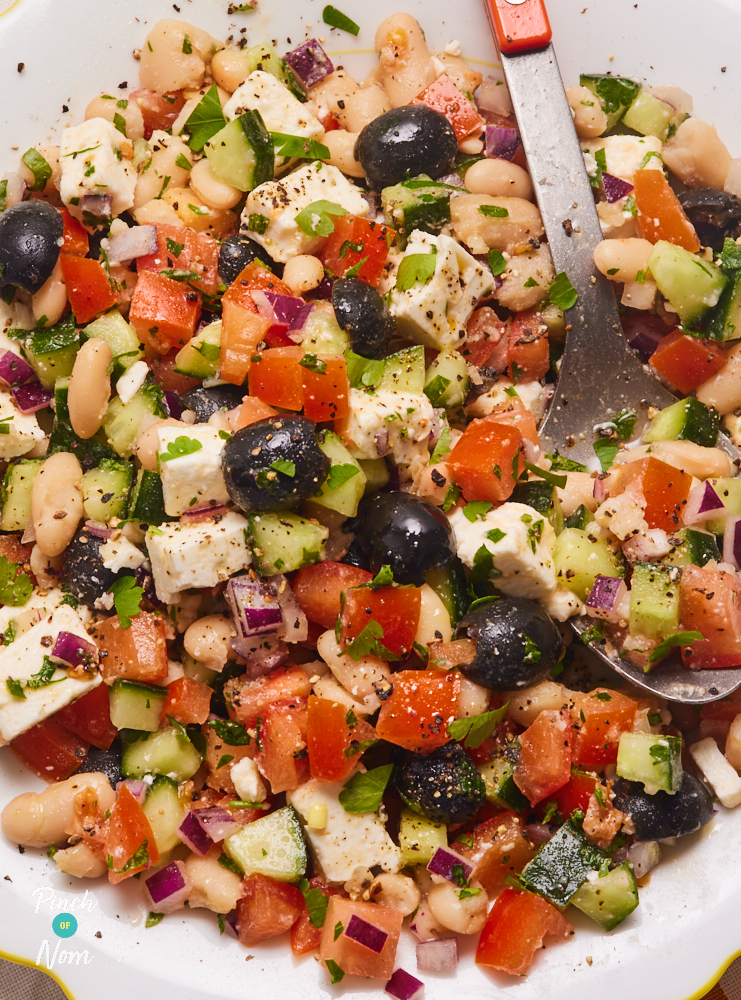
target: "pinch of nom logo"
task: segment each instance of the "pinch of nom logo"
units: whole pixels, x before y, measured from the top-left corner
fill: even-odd
[[[43,906],[47,906],[51,912],[56,914],[51,921],[52,930],[57,939],[53,950],[47,937],[41,942],[35,965],[51,970],[57,965],[89,965],[93,958],[86,949],[80,951],[61,948],[64,940],[72,937],[78,929],[78,920],[73,911],[92,912],[99,906],[94,894],[86,890],[84,896],[71,898],[56,894],[52,887],[46,886],[35,889],[32,894],[36,900],[35,913],[38,914]]]

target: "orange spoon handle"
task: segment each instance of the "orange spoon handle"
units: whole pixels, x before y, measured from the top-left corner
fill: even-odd
[[[551,27],[543,0],[484,0],[499,50],[503,55],[543,48],[550,43],[552,36]]]

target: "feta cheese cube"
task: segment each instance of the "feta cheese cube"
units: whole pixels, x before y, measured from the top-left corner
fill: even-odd
[[[263,802],[267,796],[267,790],[259,772],[258,767],[254,760],[247,756],[231,764],[230,776],[241,801],[250,802]]]
[[[690,753],[722,804],[727,808],[734,808],[741,803],[741,778],[721,752],[715,740],[708,737],[690,746]]]
[[[146,362],[142,360],[134,363],[118,380],[115,387],[117,394],[124,405],[127,405],[143,385],[149,373],[149,367]]]
[[[100,555],[103,560],[104,567],[116,573],[123,569],[136,569],[146,562],[146,555],[121,534],[120,537],[107,540],[100,548]]]
[[[286,262],[294,256],[302,254],[311,254],[321,246],[324,237],[307,235],[296,223],[296,216],[311,204],[323,200],[339,205],[349,213],[364,217],[368,211],[368,205],[361,193],[336,167],[318,161],[297,169],[283,180],[270,181],[258,186],[249,194],[241,219],[241,232],[264,247],[275,261]],[[249,230],[249,217],[259,214],[269,221],[264,233]]]
[[[158,450],[165,508],[168,515],[177,516],[194,507],[225,503],[229,500],[221,465],[222,454],[226,440],[215,427],[205,424],[197,424],[184,431],[182,427],[161,426],[158,430]],[[172,459],[167,455],[179,450],[177,442],[185,437],[193,450]]]
[[[381,284],[380,292],[391,291],[390,310],[396,319],[399,333],[420,344],[441,350],[447,347],[456,347],[463,343],[466,335],[466,324],[479,300],[493,288],[492,274],[451,237],[443,235],[434,236],[415,230],[411,235],[405,253],[393,262],[387,277]],[[404,292],[396,289],[397,272],[403,260],[415,254],[428,254],[436,252],[435,271],[430,281],[416,283]]]
[[[581,615],[585,605],[574,593],[563,587],[559,586],[542,600],[543,607],[550,616],[558,621],[565,621],[571,617]]]
[[[632,183],[634,172],[639,169],[663,169],[662,142],[653,136],[615,135],[592,140],[583,141],[582,146],[588,173],[592,176],[596,176],[597,164],[594,153],[602,148],[605,153],[606,172]]]
[[[390,454],[399,465],[409,460],[409,447],[423,443],[426,448],[435,417],[434,410],[428,398],[424,395],[386,390],[371,394],[351,387],[349,395],[349,417],[336,421],[336,427],[345,445],[355,458],[374,459]]]
[[[388,834],[378,813],[347,813],[338,799],[343,787],[343,783],[326,783],[312,779],[295,790],[287,793],[286,799],[298,812],[303,822],[305,834],[317,863],[331,882],[347,882],[356,866],[370,867],[377,866],[388,872],[398,872],[403,864],[401,853]],[[310,809],[316,805],[326,805],[327,815],[325,828],[318,830],[307,826]]]
[[[7,460],[24,455],[39,441],[43,440],[44,434],[39,425],[35,414],[24,415],[17,407],[9,390],[0,389],[0,447],[0,458]]]
[[[512,596],[536,599],[548,597],[556,588],[556,578],[552,555],[556,538],[554,530],[547,518],[527,505],[511,502],[489,511],[472,522],[466,517],[463,508],[457,508],[448,516],[454,531],[459,557],[468,568],[473,568],[477,554],[482,547],[493,556],[492,578],[500,590]]]
[[[60,196],[72,215],[84,223],[82,200],[87,195],[109,195],[112,200],[111,213],[114,217],[133,207],[137,173],[131,162],[134,154],[133,143],[119,132],[111,122],[101,118],[92,118],[77,126],[66,129],[62,134],[60,154]]]
[[[221,518],[189,525],[178,523],[166,523],[159,527],[150,527],[146,539],[157,596],[163,602],[169,604],[177,603],[181,591],[189,588],[212,587],[248,566],[252,559],[245,538],[248,528],[248,520],[236,512],[230,512]]]

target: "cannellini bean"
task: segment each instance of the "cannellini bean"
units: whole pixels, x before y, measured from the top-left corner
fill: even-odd
[[[730,413],[741,406],[741,342],[731,347],[727,354],[727,363],[722,369],[703,383],[696,391],[697,398],[706,405],[715,407],[722,416]]]
[[[230,640],[237,635],[231,619],[221,615],[207,615],[193,623],[186,631],[184,637],[184,645],[187,652],[210,670],[222,671],[228,660],[235,660],[237,655],[232,648]]]
[[[467,189],[475,194],[483,194],[495,197],[517,197],[531,201],[533,197],[533,190],[529,175],[524,169],[516,164],[503,159],[485,158],[474,163],[466,172],[464,182]]]
[[[400,874],[388,873],[383,873],[376,877],[370,888],[370,900],[384,907],[396,910],[407,916],[414,912],[420,904],[421,894],[419,889],[412,878]]]
[[[324,266],[318,258],[311,255],[304,254],[293,257],[286,263],[283,276],[283,281],[290,289],[293,294],[298,296],[317,287],[324,278]]]
[[[686,185],[691,188],[711,187],[722,190],[732,162],[731,154],[720,139],[716,127],[691,116],[680,124],[676,132],[664,145],[662,155],[667,166]]]
[[[142,48],[139,72],[141,87],[162,93],[201,86],[207,65],[213,56],[223,45],[203,30],[185,22],[172,19],[165,19],[158,22],[150,32]]]
[[[490,690],[475,683],[461,674],[460,683],[460,690],[457,715],[457,719],[464,719],[487,712],[491,694]]]
[[[76,434],[86,440],[92,437],[100,428],[106,413],[111,391],[110,376],[108,372],[112,357],[112,349],[109,343],[103,339],[94,337],[84,343],[79,351],[75,360],[68,391],[68,403],[70,422]]]
[[[433,887],[428,896],[428,903],[433,916],[442,925],[455,933],[466,934],[475,934],[481,931],[486,920],[488,903],[488,897],[485,891],[461,900],[456,889],[451,883],[446,882]],[[475,888],[481,888],[478,884],[472,882]]]
[[[152,199],[133,211],[133,215],[138,225],[157,224],[157,223],[168,224],[177,227],[184,228],[185,224],[174,209],[167,203],[159,199]]]
[[[449,641],[452,637],[452,630],[449,613],[440,597],[428,584],[424,584],[421,590],[420,614],[418,626],[414,641],[420,645],[426,647],[433,641]]]
[[[636,238],[627,239],[607,239],[597,244],[594,250],[594,261],[598,270],[613,281],[621,283],[634,282],[639,271],[646,271],[649,258],[653,250],[653,245],[648,240]]]
[[[188,901],[190,908],[200,907],[207,908],[218,913],[228,913],[234,908],[241,897],[242,882],[238,875],[220,865],[218,859],[221,854],[221,844],[216,844],[204,858],[190,853],[185,862],[185,870],[193,885]]]
[[[317,642],[317,652],[327,664],[337,680],[349,693],[352,697],[362,702],[370,712],[374,711],[381,706],[373,684],[388,681],[390,676],[388,665],[383,661],[371,655],[363,657],[356,661],[348,656],[341,656],[333,629],[321,634]]]
[[[60,175],[60,166],[59,162],[60,146],[51,146],[45,147],[41,146],[36,149],[52,169],[52,174],[47,180],[42,193],[45,199],[58,198],[58,186]],[[35,182],[35,176],[21,159],[18,169],[18,175],[30,188]],[[8,207],[18,202],[11,200],[11,184],[9,180],[6,195],[6,203]],[[21,200],[20,196],[17,200]]]
[[[647,310],[652,309],[658,288],[655,281],[649,278],[645,278],[642,282],[626,282],[623,288],[623,292],[621,298],[621,304],[630,307],[637,309]]]
[[[106,862],[95,854],[83,841],[73,846],[57,851],[54,855],[53,859],[59,870],[65,874],[80,878],[97,878],[105,874],[107,869]]]
[[[437,74],[422,31],[417,21],[409,14],[397,13],[384,20],[378,28],[375,37],[375,48],[379,55],[381,74],[385,89],[394,108],[407,104],[436,79]]]
[[[136,101],[129,101],[125,99],[117,99],[109,95],[102,95],[93,99],[88,105],[85,112],[85,121],[99,117],[114,124],[114,117],[118,116],[123,119],[125,132],[125,136],[133,141],[144,138],[144,121],[142,112]]]
[[[353,177],[364,177],[364,171],[359,161],[355,158],[354,149],[358,134],[347,132],[341,129],[337,129],[326,133],[322,141],[330,151],[329,163],[339,169],[343,174]]]
[[[82,482],[82,469],[76,456],[67,452],[57,452],[46,460],[34,480],[31,493],[31,516],[35,531],[36,543],[42,553],[50,557],[60,556],[71,540],[84,513],[81,488]]]
[[[369,705],[355,699],[341,686],[332,674],[326,664],[322,663],[325,673],[318,669],[313,671],[309,676],[315,676],[319,678],[312,684],[312,691],[317,697],[341,704],[348,710],[352,710],[358,718],[372,714],[380,705],[380,700],[368,699]],[[375,703],[376,708],[372,707]]]
[[[312,88],[309,96],[308,109],[321,121],[330,115],[338,115],[342,109],[340,105],[360,88],[357,83],[341,66]]]
[[[741,772],[741,714],[735,716],[731,724],[725,747],[725,755],[727,760],[737,771]]]
[[[516,312],[532,308],[548,297],[548,288],[556,276],[548,244],[543,244],[536,250],[512,255],[502,276],[502,284],[495,294],[501,305]]]
[[[475,136],[469,136],[459,140],[458,147],[461,152],[467,155],[478,155],[484,151],[484,143],[482,139]]]
[[[730,476],[732,468],[730,458],[718,448],[706,448],[689,441],[664,441],[652,443],[650,455],[697,478],[724,477]]]
[[[235,216],[232,212],[210,208],[203,201],[191,188],[168,188],[163,195],[163,199],[172,206],[186,226],[199,232],[203,232],[216,237],[224,236],[233,225]]]
[[[451,222],[454,235],[475,254],[485,254],[492,248],[511,252],[533,239],[538,239],[545,233],[540,213],[535,205],[521,198],[507,197],[494,198],[486,195],[464,194],[451,199]],[[507,217],[484,216],[479,210],[481,206],[495,206],[507,210]]]
[[[153,199],[162,200],[158,197],[172,188],[186,188],[189,182],[190,170],[181,166],[183,159],[189,163],[193,164],[193,153],[185,143],[176,135],[169,136],[165,131],[154,131],[150,141],[152,155],[149,167],[140,173],[137,180],[134,197],[134,210],[139,209]],[[166,185],[164,180],[170,178]]]
[[[422,900],[415,916],[410,924],[410,928],[419,940],[424,941],[439,939],[448,936],[446,928],[436,920],[431,911],[426,895]],[[415,877],[421,872],[426,871],[420,865],[414,868]],[[428,892],[433,887],[429,885]]]
[[[67,290],[62,275],[60,262],[58,260],[51,275],[42,286],[40,290],[31,297],[31,303],[34,319],[38,322],[45,317],[44,326],[48,328],[54,326],[62,316],[67,303]]]
[[[373,85],[356,91],[342,101],[337,114],[338,121],[348,132],[358,133],[373,120],[390,109],[391,105],[390,99],[382,87]],[[327,133],[324,139],[326,145],[327,136],[332,133]]]
[[[526,727],[531,725],[539,713],[544,710],[559,710],[568,700],[568,693],[563,686],[553,681],[545,680],[522,691],[508,692],[506,696],[510,703],[507,714],[512,719],[519,724]]]
[[[570,517],[582,504],[593,513],[597,508],[597,502],[594,498],[593,492],[594,488],[594,481],[588,473],[570,472],[567,476],[566,487],[557,489],[564,517]]]
[[[214,55],[211,63],[210,70],[216,84],[225,91],[231,94],[246,80],[250,72],[249,61],[244,53],[238,49],[223,49]]]
[[[63,569],[63,556],[57,556],[52,560],[42,552],[38,545],[34,545],[31,551],[29,562],[30,567],[40,587],[48,589],[57,586]]]
[[[193,166],[190,177],[190,187],[201,200],[210,208],[221,210],[226,210],[235,206],[242,199],[242,192],[236,188],[219,180],[213,173],[208,159],[204,158]]]
[[[98,807],[103,811],[111,808],[115,800],[115,794],[106,776],[98,771],[73,776],[63,781],[49,786],[41,793],[26,792],[16,797],[7,804],[0,815],[0,829],[9,840],[27,847],[45,848],[63,841],[75,831],[75,798],[78,793],[90,787],[97,795]]]
[[[149,424],[139,435],[136,442],[135,451],[136,456],[143,468],[149,471],[157,471],[157,459],[158,439],[157,432],[160,427],[170,426],[186,428],[187,424],[172,417]]]
[[[575,128],[579,138],[594,138],[603,134],[607,126],[607,118],[599,100],[588,88],[580,86],[566,89],[566,95],[573,114]]]

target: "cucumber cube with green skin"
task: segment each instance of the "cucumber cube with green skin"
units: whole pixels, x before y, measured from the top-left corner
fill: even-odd
[[[332,464],[328,476],[318,493],[310,498],[311,502],[353,518],[357,513],[359,503],[365,493],[365,476],[359,463],[347,450],[338,436],[330,431],[321,431],[317,437],[317,441],[321,450],[330,458]],[[337,470],[333,477],[332,468]]]
[[[632,80],[626,78],[597,74],[592,75],[582,74],[580,78],[580,85],[588,89],[599,98],[602,107],[607,117],[606,131],[613,127],[620,120],[636,98],[641,88],[639,84]]]
[[[74,317],[70,315],[50,329],[40,328],[32,332],[19,330],[11,331],[19,341],[24,355],[35,371],[42,386],[49,389],[54,388],[56,380],[61,377],[70,377],[80,345],[80,337],[75,328]]]
[[[132,465],[105,459],[100,466],[84,473],[82,481],[82,490],[84,511],[87,518],[102,523],[108,523],[112,517],[125,518],[131,491],[134,470]]]
[[[729,280],[717,266],[678,246],[661,240],[656,243],[648,261],[648,266],[661,292],[676,311],[683,325],[690,327],[702,319],[718,303]]]
[[[735,515],[741,515],[741,479],[720,478],[707,480],[713,487],[728,513]],[[722,535],[725,529],[726,515],[722,517],[709,519],[705,525],[708,531],[716,535]]]
[[[120,398],[116,396],[110,402],[103,424],[103,430],[110,446],[120,457],[129,457],[133,454],[134,444],[142,417],[149,414],[165,419],[166,413],[162,405],[162,391],[158,386],[147,384],[140,389],[127,404],[123,404]]]
[[[741,272],[737,271],[730,276],[729,281],[722,293],[717,305],[707,317],[704,326],[706,334],[712,339],[721,342],[741,339]]]
[[[430,861],[438,848],[448,848],[447,826],[420,815],[405,807],[401,811],[398,841],[405,865],[427,865]]]
[[[124,318],[118,310],[114,310],[99,317],[85,327],[81,334],[81,342],[94,338],[99,338],[106,341],[111,346],[113,365],[111,376],[114,383],[136,362],[144,358],[144,352],[141,346],[138,336],[133,328]]]
[[[643,440],[647,443],[671,440],[688,440],[705,447],[714,447],[717,443],[720,421],[720,413],[712,407],[707,406],[693,397],[688,397],[663,409],[654,417],[648,430],[643,433]]]
[[[167,688],[119,678],[114,681],[110,689],[110,715],[113,725],[118,729],[129,729],[144,732],[155,732],[159,729],[161,714],[167,695]]]
[[[261,184],[273,180],[275,168],[275,157],[273,141],[258,110],[249,110],[230,122],[206,143],[204,150],[215,178],[244,192],[250,191]]]
[[[187,344],[179,351],[175,359],[174,370],[189,377],[204,379],[214,377],[218,373],[220,365],[220,350],[222,327],[222,321],[218,320],[205,327]]]
[[[5,531],[24,531],[28,524],[31,516],[31,494],[33,482],[43,463],[43,459],[21,459],[9,465],[5,473],[2,491],[2,516],[0,520],[0,530]]]
[[[652,637],[667,637],[679,631],[679,610],[680,588],[679,573],[677,569],[652,563],[636,563],[633,567],[630,594],[629,630],[632,635],[642,635]]]
[[[376,391],[392,391],[412,393],[419,395],[423,394],[425,382],[424,351],[424,346],[413,346],[402,350],[386,358],[384,373]]]
[[[671,105],[657,98],[646,90],[641,89],[631,105],[623,116],[623,124],[644,136],[653,136],[664,142],[675,133],[678,127],[688,116],[682,113],[678,113]]]
[[[249,516],[249,536],[246,543],[251,547],[255,569],[261,576],[269,576],[292,571],[322,560],[324,553],[324,546],[329,533],[328,529],[319,523],[289,512],[254,514]]]
[[[402,250],[405,246],[410,235],[415,229],[436,235],[441,232],[444,226],[450,222],[450,189],[436,183],[425,174],[413,180],[414,187],[407,186],[409,182],[405,182],[384,188],[381,194],[382,207],[386,223],[397,232],[397,241]],[[429,186],[416,187],[417,183],[429,180]]]
[[[122,733],[124,748],[122,755],[121,771],[124,777],[141,779],[145,774],[165,774],[177,781],[184,781],[192,777],[201,765],[202,757],[190,740],[179,730],[173,726],[150,733],[131,730]]]
[[[137,482],[135,486],[130,506],[129,517],[131,521],[154,525],[159,525],[178,518],[167,515],[164,506],[163,489],[160,474],[148,470],[140,469],[137,475]]]
[[[704,566],[711,560],[721,561],[722,557],[715,536],[708,532],[695,529],[686,528],[672,533],[669,537],[669,542],[672,546],[670,553],[662,558],[661,562],[666,565],[683,568],[688,565]]]
[[[616,773],[627,780],[642,782],[646,793],[651,794],[661,791],[673,794],[681,788],[683,777],[683,771],[681,755],[682,741],[681,737],[648,734],[644,733],[622,733],[619,740]]]
[[[468,392],[469,380],[467,363],[459,351],[449,348],[440,352],[430,365],[425,374],[424,391],[434,407],[452,408],[462,405]]]
[[[262,874],[280,882],[295,883],[304,875],[307,865],[307,853],[298,816],[292,806],[286,806],[241,828],[238,832],[225,839],[223,845],[225,852],[245,875]]]
[[[383,458],[376,459],[359,459],[358,462],[366,478],[365,489],[366,494],[379,490],[385,486],[390,481],[390,475],[387,464]]]
[[[606,932],[616,927],[638,906],[639,900],[637,884],[630,863],[626,861],[606,874],[588,878],[571,899],[571,903],[601,926]]]
[[[486,786],[486,800],[504,809],[511,809],[517,812],[523,812],[530,808],[529,802],[514,782],[514,771],[519,753],[519,741],[514,742],[511,749],[505,749],[503,753],[487,763],[479,766],[479,770]]]
[[[607,871],[609,863],[608,856],[589,842],[579,826],[574,820],[568,820],[538,852],[522,871],[520,879],[526,888],[545,898],[561,910],[566,906],[593,872]]]
[[[249,49],[245,54],[247,62],[249,66],[248,75],[256,70],[260,70],[274,76],[284,84],[297,100],[305,103],[307,99],[307,93],[303,84],[293,72],[286,60],[279,56],[273,47],[266,43],[261,43]]]
[[[624,563],[621,554],[613,552],[602,538],[589,532],[589,529],[565,528],[556,541],[553,558],[558,582],[578,596],[582,601],[586,600],[598,575],[623,577],[625,573]]]
[[[180,801],[178,783],[166,775],[156,775],[149,789],[142,807],[152,829],[157,847],[161,857],[182,843],[177,832],[186,815],[187,810]]]
[[[556,487],[551,484],[541,480],[534,480],[517,484],[510,498],[510,502],[516,502],[528,505],[547,517],[557,535],[564,530],[564,518]]]
[[[594,516],[590,510],[584,505],[580,505],[569,517],[564,520],[564,528],[576,528],[584,530],[588,527],[589,523],[594,520]]]
[[[350,335],[338,325],[331,304],[327,302],[317,302],[309,314],[302,331],[300,344],[306,352],[321,355],[341,355],[350,349]]]
[[[451,624],[454,628],[466,612],[471,602],[468,593],[468,584],[462,564],[456,556],[445,568],[430,570],[425,575],[425,581],[435,592],[442,601],[450,617]]]

